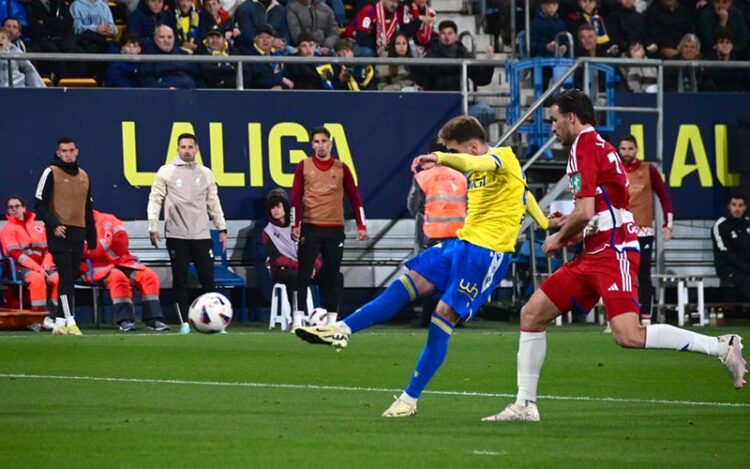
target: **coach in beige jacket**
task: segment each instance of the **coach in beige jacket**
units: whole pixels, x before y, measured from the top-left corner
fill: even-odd
[[[164,212],[166,245],[170,256],[174,290],[181,313],[186,314],[189,302],[187,293],[188,269],[191,259],[195,266],[201,286],[201,294],[215,289],[212,244],[209,228],[209,216],[219,231],[219,235],[223,248],[226,249],[227,235],[226,225],[215,179],[210,169],[203,166],[196,161],[198,146],[196,136],[185,133],[178,137],[178,158],[160,168],[151,189],[147,211],[151,243],[155,248],[159,247],[160,238],[159,229],[159,217],[163,204]]]

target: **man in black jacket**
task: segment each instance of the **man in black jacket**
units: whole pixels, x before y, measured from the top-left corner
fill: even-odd
[[[729,195],[727,205],[727,212],[714,223],[711,231],[714,251],[714,261],[717,274],[720,278],[722,287],[732,287],[731,301],[737,301],[750,302],[750,219],[747,215],[747,203],[744,195],[737,193]]]
[[[88,175],[78,164],[78,149],[76,143],[70,138],[64,137],[58,140],[56,155],[51,163],[42,173],[35,192],[36,208],[40,219],[44,222],[50,251],[59,274],[59,304],[53,331],[53,335],[82,335],[74,319],[74,284],[83,255],[84,241],[90,246],[96,246],[97,242],[90,182]]]
[[[469,59],[474,59],[475,55],[467,50],[465,46],[460,42],[456,23],[450,20],[446,20],[439,23],[439,40],[431,43],[426,49],[426,58]],[[461,91],[461,67],[456,66],[426,67],[414,67],[415,82],[426,91]],[[468,66],[468,77],[473,83],[474,87],[487,85],[491,82],[494,70],[492,66]],[[469,105],[469,114],[478,119],[485,128],[495,120],[495,112],[487,103],[475,102]],[[493,56],[493,49],[489,46],[486,52],[486,59],[491,60]]]

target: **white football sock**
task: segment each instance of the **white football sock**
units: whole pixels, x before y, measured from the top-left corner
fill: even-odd
[[[527,332],[521,331],[519,341],[519,349],[517,357],[517,380],[518,390],[516,403],[522,405],[527,405],[527,401],[535,402],[537,398],[537,388],[542,367],[545,359],[547,346],[546,339],[546,331],[538,332]]]
[[[350,335],[352,334],[352,332],[350,328],[346,323],[342,321],[337,321],[334,325],[337,329],[343,333]]]
[[[416,405],[417,403],[417,399],[409,395],[405,392],[402,392],[402,393],[399,397],[400,400],[410,405]]]
[[[73,316],[71,316],[66,319],[66,324],[68,327],[75,326],[76,326],[76,322]]]
[[[687,330],[668,325],[659,324],[657,325],[651,325],[646,327],[646,343],[645,348],[650,349],[671,349],[681,351],[685,351],[698,352],[713,356],[719,356],[720,346],[718,338],[700,334]]]

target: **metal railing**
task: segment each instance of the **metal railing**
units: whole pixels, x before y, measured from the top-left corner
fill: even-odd
[[[212,63],[231,63],[236,65],[236,90],[245,90],[243,67],[248,63],[289,64],[303,64],[378,65],[404,65],[412,67],[437,67],[455,66],[461,68],[461,89],[457,90],[462,94],[462,109],[464,114],[468,113],[470,97],[482,94],[469,89],[468,66],[483,66],[500,67],[504,65],[497,60],[475,59],[406,58],[366,58],[362,57],[346,58],[331,56],[302,57],[294,56],[245,56],[241,55],[219,56],[191,55],[153,55],[143,54],[139,55],[117,54],[88,54],[66,53],[55,54],[39,53],[9,54],[0,52],[0,60],[15,61],[70,61],[103,62],[111,63],[115,62],[152,63],[184,62],[201,64]],[[11,66],[8,70],[9,83],[12,88]]]

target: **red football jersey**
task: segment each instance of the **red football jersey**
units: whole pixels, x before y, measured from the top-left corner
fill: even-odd
[[[570,189],[576,199],[583,197],[595,197],[595,214],[584,230],[584,253],[594,254],[610,247],[619,252],[623,250],[640,250],[632,213],[629,209],[628,177],[616,149],[599,135],[592,127],[588,127],[578,135],[571,148],[567,167]]]

